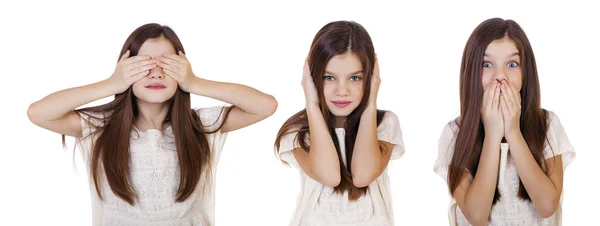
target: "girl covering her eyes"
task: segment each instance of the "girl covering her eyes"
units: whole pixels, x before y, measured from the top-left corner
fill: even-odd
[[[216,166],[228,132],[237,130],[262,120],[273,114],[277,107],[277,102],[273,97],[247,86],[213,81],[197,77],[193,72],[180,40],[171,28],[157,24],[146,24],[133,31],[122,47],[116,69],[110,77],[96,83],[55,92],[30,105],[28,115],[31,121],[40,127],[62,134],[71,136],[76,138],[88,169],[93,208],[93,225],[214,225],[215,187]],[[234,106],[191,109],[190,94],[205,96],[229,103]],[[80,109],[75,109],[85,104],[112,95],[116,98],[108,104]]]

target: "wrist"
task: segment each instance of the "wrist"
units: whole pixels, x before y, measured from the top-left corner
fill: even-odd
[[[521,130],[513,130],[505,135],[505,139],[510,143],[514,142],[520,139],[524,139],[520,131]]]
[[[111,77],[101,81],[100,80],[99,85],[104,88],[101,89],[106,90],[110,90],[111,95],[115,95],[123,92],[127,90],[121,90],[119,87],[117,82]]]

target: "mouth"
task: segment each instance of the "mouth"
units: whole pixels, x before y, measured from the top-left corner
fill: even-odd
[[[353,102],[350,101],[331,101],[333,104],[340,108],[343,108],[347,106]]]
[[[155,90],[159,90],[167,88],[166,87],[165,85],[158,83],[152,83],[154,84],[150,84],[144,87],[146,88]]]

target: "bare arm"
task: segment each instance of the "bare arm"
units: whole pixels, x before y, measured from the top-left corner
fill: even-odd
[[[304,172],[313,179],[326,186],[331,187],[337,186],[341,181],[339,160],[338,155],[329,131],[318,106],[309,105],[306,109],[309,123],[310,139],[310,150],[308,153],[300,148],[294,149],[292,152],[298,163]]]
[[[251,125],[264,119],[272,115],[275,111],[278,104],[276,100],[273,96],[263,93],[253,88],[244,85],[212,81],[196,77],[194,81],[195,84],[190,92],[195,94],[220,100],[234,105],[229,116],[221,129],[224,132],[229,132]]]
[[[520,133],[512,137],[506,137],[510,147],[511,156],[514,162],[518,174],[538,213],[543,219],[553,215],[560,201],[560,197],[562,193],[563,181],[563,177],[562,156],[557,156],[544,161],[551,175],[546,175],[539,165],[538,165],[522,135]]]
[[[122,57],[118,64],[114,74],[108,79],[88,85],[63,90],[53,93],[30,105],[27,112],[30,121],[43,128],[62,134],[70,136],[77,137],[81,135],[81,121],[80,117],[73,109],[93,101],[119,93],[121,93],[128,89],[130,85],[147,75],[150,69],[157,67],[149,56],[136,56],[129,58],[129,50]]]
[[[465,172],[461,180],[460,184],[454,192],[453,197],[469,222],[474,225],[487,225],[497,185],[500,156],[500,139],[489,139],[486,137],[483,144],[483,149],[480,158],[477,171],[473,179],[470,172]]]
[[[505,125],[505,137],[510,146],[510,152],[519,176],[533,203],[539,215],[544,218],[552,216],[554,213],[560,201],[560,197],[562,193],[563,177],[562,157],[559,156],[551,158],[545,161],[546,165],[551,173],[548,177],[534,159],[534,158],[520,130],[521,99],[520,94],[516,88],[511,83],[504,81],[502,85],[502,90],[503,94],[501,100],[502,109]]]
[[[366,187],[379,177],[388,165],[394,145],[387,142],[383,142],[385,146],[380,148],[377,133],[377,109],[374,107],[368,107],[362,115],[353,152],[352,163],[352,172],[353,182],[356,187]]]
[[[481,114],[484,126],[485,134],[483,145],[478,165],[477,172],[465,172],[462,177],[459,185],[452,194],[468,221],[474,225],[487,225],[494,196],[497,185],[500,156],[500,146],[504,131],[503,120],[499,105],[500,105],[500,84],[494,81],[486,86],[482,101]],[[471,174],[475,174],[473,179]]]

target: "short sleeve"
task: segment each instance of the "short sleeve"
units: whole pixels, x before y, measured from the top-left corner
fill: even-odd
[[[558,117],[554,112],[548,111],[549,128],[548,129],[546,142],[544,146],[544,158],[547,159],[560,155],[562,155],[562,159],[563,169],[573,161],[575,157],[575,152]]]
[[[91,151],[93,145],[93,141],[100,135],[96,133],[98,129],[104,125],[105,114],[100,112],[78,112],[81,119],[81,137],[76,137],[76,143],[79,147],[83,158],[85,163],[89,163]]]
[[[208,140],[213,160],[213,164],[216,166],[220,158],[220,155],[226,139],[227,137],[227,133],[223,133],[220,128],[224,121],[226,111],[226,107],[220,106],[214,106],[216,107],[203,108],[199,108],[194,110],[198,113],[202,126],[203,125],[207,140]]]
[[[282,136],[280,140],[280,145],[279,150],[275,150],[277,151],[279,160],[280,160],[298,169],[301,169],[292,152],[292,150],[296,149],[297,148],[301,148],[298,141],[296,139],[297,134],[298,136],[298,132],[292,132]],[[309,145],[310,145],[309,135],[307,133],[305,136],[305,140],[308,146]]]
[[[434,167],[434,172],[440,176],[444,181],[447,181],[448,167],[450,164],[453,156],[455,140],[455,135],[457,127],[456,123],[454,121],[450,121],[444,128],[439,138],[438,143],[438,157],[435,162]]]
[[[216,107],[200,108],[194,110],[198,113],[198,114],[202,124],[207,132],[211,132],[215,130],[220,127],[223,122],[225,116],[226,110],[227,107],[219,106],[214,106]],[[219,131],[217,132],[220,132],[220,128]]]
[[[394,145],[390,159],[391,160],[399,159],[403,156],[405,152],[405,148],[399,121],[397,115],[390,111],[386,111],[383,117],[382,121],[377,128],[377,132],[378,140],[390,143]]]

